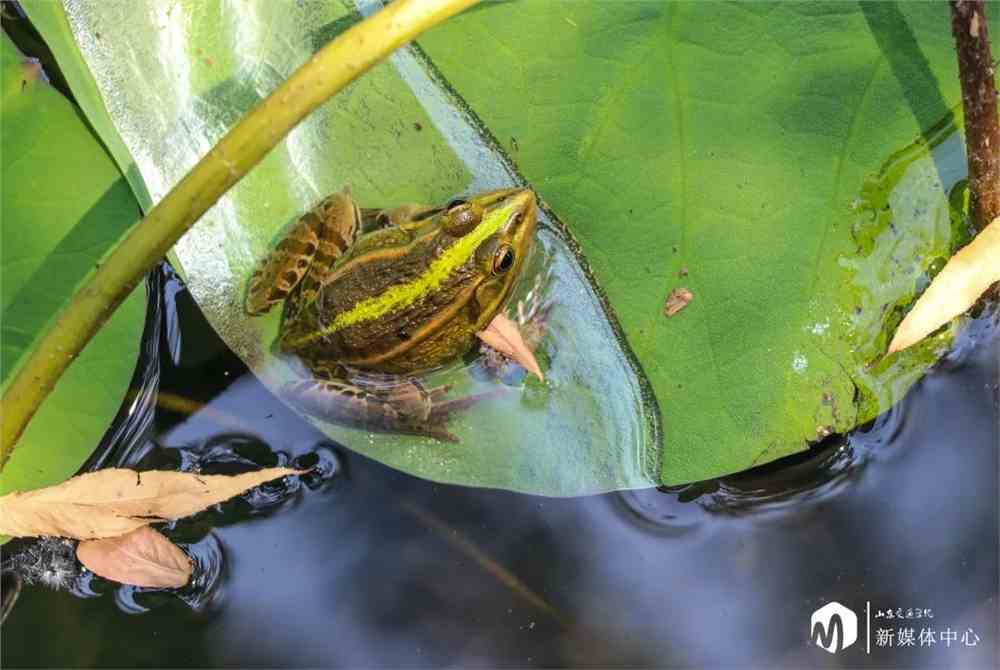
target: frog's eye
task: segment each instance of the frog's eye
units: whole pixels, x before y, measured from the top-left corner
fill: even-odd
[[[446,208],[449,212],[455,208],[467,204],[467,201],[463,199],[456,199],[458,198],[452,200],[447,204]]]
[[[502,245],[497,251],[494,256],[493,265],[493,275],[499,275],[508,271],[514,265],[515,255],[513,249],[507,245]]]
[[[482,221],[482,209],[463,202],[453,207],[450,204],[445,216],[444,227],[447,233],[455,237],[466,235]]]

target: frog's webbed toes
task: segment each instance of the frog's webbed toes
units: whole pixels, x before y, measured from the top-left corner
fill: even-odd
[[[409,429],[405,431],[414,434],[428,436],[444,442],[458,443],[462,442],[456,435],[449,431],[447,427],[453,415],[467,410],[481,401],[496,397],[506,392],[504,388],[497,388],[484,393],[472,394],[447,400],[443,399],[450,387],[442,386],[428,392],[430,397],[434,398],[430,405],[429,410],[423,418],[409,424]]]
[[[482,401],[497,397],[507,392],[503,387],[498,387],[486,392],[464,396],[448,400],[437,402],[432,406],[428,419],[432,422],[447,422],[453,414],[467,410]]]
[[[413,431],[413,434],[420,435],[433,438],[439,441],[454,444],[461,444],[460,438],[443,426],[433,426],[427,425]]]

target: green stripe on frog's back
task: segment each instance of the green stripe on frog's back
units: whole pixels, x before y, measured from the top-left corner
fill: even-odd
[[[377,319],[399,309],[405,308],[441,287],[454,271],[466,264],[482,243],[501,229],[519,208],[513,203],[488,212],[478,226],[446,249],[438,258],[431,262],[425,272],[412,281],[393,285],[379,295],[360,301],[350,309],[339,314],[324,327],[292,343],[297,347],[333,334],[346,328]]]

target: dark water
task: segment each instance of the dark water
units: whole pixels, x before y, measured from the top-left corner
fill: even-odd
[[[623,667],[627,666],[995,668],[998,658],[998,388],[1000,341],[989,318],[974,323],[951,356],[914,388],[904,402],[866,431],[742,476],[663,492],[655,490],[572,499],[555,499],[431,484],[336,448],[277,402],[218,341],[178,282],[169,281],[164,313],[157,313],[145,375],[159,375],[160,392],[151,425],[105,461],[228,472],[280,462],[320,463],[323,477],[262,490],[167,531],[198,558],[199,587],[178,595],[122,589],[94,577],[76,585],[91,598],[27,585],[2,631],[2,667]],[[833,599],[859,614],[858,642],[834,655],[810,641],[810,614]]]

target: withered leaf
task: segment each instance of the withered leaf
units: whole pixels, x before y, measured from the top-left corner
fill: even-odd
[[[532,351],[525,342],[517,324],[504,314],[498,313],[489,324],[486,329],[477,333],[478,337],[487,344],[515,361],[537,377],[540,381],[544,381],[544,377],[535,357]]]
[[[83,565],[99,576],[122,583],[143,587],[166,588],[180,588],[187,584],[192,574],[191,561],[185,553],[162,534],[148,526],[143,526],[121,536],[81,541],[77,547],[77,557]]]
[[[119,536],[151,523],[182,518],[196,513],[263,483],[283,476],[304,473],[291,468],[269,468],[233,476],[207,475],[170,471],[139,472],[127,469],[106,469],[77,476],[55,486],[24,492],[16,492],[0,497],[0,534],[15,536],[56,536],[87,539]]]
[[[957,252],[934,279],[899,326],[888,350],[889,354],[902,350],[919,342],[932,332],[953,318],[970,308],[983,293],[994,283],[1000,281],[1000,216],[977,235],[972,242]]]
[[[690,303],[694,296],[690,290],[684,287],[677,287],[668,296],[664,308],[664,314],[668,317],[672,317],[686,307]]]

